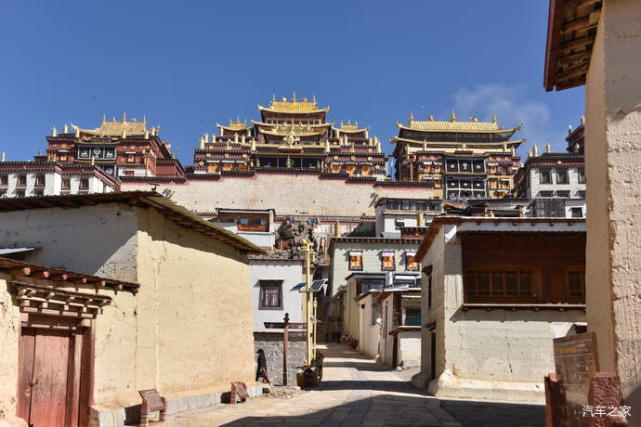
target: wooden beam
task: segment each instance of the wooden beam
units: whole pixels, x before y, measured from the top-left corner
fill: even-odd
[[[87,284],[87,278],[85,277],[80,277],[75,279],[74,278],[74,283],[79,284]]]
[[[560,51],[574,49],[581,47],[585,50],[589,52],[590,50],[587,46],[594,43],[595,35],[588,35],[581,37],[568,41],[559,43],[558,50]]]
[[[49,277],[50,280],[61,281],[66,281],[69,279],[69,275],[66,273],[54,273],[56,274],[51,274]]]
[[[32,271],[30,267],[24,266],[26,267],[12,269],[8,270],[8,273],[14,276],[28,276],[30,275]]]
[[[50,277],[50,275],[49,271],[45,270],[41,270],[39,271],[35,271],[32,275],[32,277],[44,279],[46,279]]]

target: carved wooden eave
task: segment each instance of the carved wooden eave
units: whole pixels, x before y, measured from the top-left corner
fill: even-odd
[[[602,0],[550,0],[544,79],[544,86],[546,91],[567,89],[585,84],[593,46],[596,35],[602,4]]]
[[[14,291],[15,297],[22,313],[32,313],[54,315],[84,319],[94,319],[100,313],[102,308],[112,302],[112,298],[106,295],[92,294],[60,289],[52,286],[37,285],[32,283],[13,281],[11,285]]]

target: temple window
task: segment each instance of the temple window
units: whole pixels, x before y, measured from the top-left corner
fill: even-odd
[[[45,176],[43,175],[37,175],[36,178],[35,185],[38,186],[44,186],[45,184]]]
[[[259,283],[260,290],[259,307],[260,310],[269,310],[282,309],[282,281],[278,280],[260,280]]]
[[[127,162],[130,163],[134,163],[135,161],[135,156],[133,155],[128,155],[127,158]]]
[[[569,269],[566,273],[566,297],[570,302],[581,303],[585,302],[585,272],[583,268],[577,268],[575,269]]]
[[[26,186],[27,179],[26,175],[19,175],[17,181],[17,185],[20,186]]]
[[[585,169],[582,167],[577,169],[578,175],[578,182],[581,183],[585,183],[586,181],[585,173]]]
[[[82,190],[88,190],[89,188],[89,179],[85,178],[82,178],[80,181],[79,189]]]
[[[391,271],[395,270],[395,255],[393,251],[383,251],[381,255],[381,269],[384,271]]]
[[[124,172],[125,176],[134,176],[134,171],[130,170],[128,170]]]
[[[551,174],[550,170],[541,170],[540,175],[540,183],[546,184],[551,183]]]
[[[62,180],[61,189],[64,190],[69,190],[70,188],[70,179],[68,178],[63,178]]]
[[[556,193],[557,197],[565,198],[569,198],[570,196],[570,191],[565,190],[567,191],[557,191]]]
[[[567,184],[568,182],[568,177],[567,170],[563,169],[564,170],[558,170],[557,168],[556,172],[557,180],[557,184]]]
[[[419,267],[419,263],[416,259],[416,252],[414,251],[407,251],[406,254],[406,270],[409,271],[418,271]]]
[[[0,175],[0,185],[8,185],[8,175]]]
[[[571,217],[576,218],[582,218],[583,216],[583,208],[581,207],[572,207],[571,210]]]
[[[352,270],[359,271],[363,269],[363,264],[362,251],[350,251],[349,254],[349,270]]]
[[[535,296],[533,288],[533,275],[532,271],[522,270],[468,270],[465,274],[465,282],[464,280],[466,302],[473,302],[486,299],[492,297],[505,297],[517,299],[531,299]]]
[[[405,312],[405,317],[404,326],[421,326],[421,310],[419,309],[407,309]]]

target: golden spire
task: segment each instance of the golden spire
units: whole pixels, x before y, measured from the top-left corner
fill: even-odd
[[[297,102],[295,90],[292,95],[291,101],[293,102]]]
[[[102,119],[102,123],[105,123],[106,121],[106,116],[107,115],[103,114]]]
[[[122,122],[126,122],[127,121],[127,117],[125,112],[123,112],[122,118]]]
[[[457,119],[456,115],[454,110],[452,110],[450,116],[449,121],[452,122],[456,121]]]
[[[434,121],[435,119],[434,115],[430,114],[428,117],[428,121]]]
[[[497,123],[497,118],[496,113],[493,113],[493,115],[491,121],[493,123]]]
[[[411,112],[408,120],[408,124],[411,125],[411,124],[414,120],[414,117],[413,112]]]

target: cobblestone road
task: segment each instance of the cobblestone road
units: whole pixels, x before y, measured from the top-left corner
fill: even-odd
[[[322,385],[311,391],[303,391],[289,398],[262,397],[236,406],[226,405],[194,413],[176,415],[162,425],[187,427],[224,425],[229,426],[391,426],[460,426],[458,422],[439,406],[439,401],[423,394],[414,388],[395,371],[382,370],[370,359],[346,347],[331,346],[324,351],[324,376]]]

